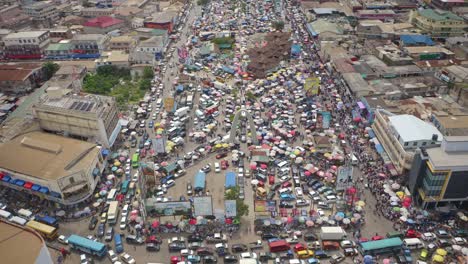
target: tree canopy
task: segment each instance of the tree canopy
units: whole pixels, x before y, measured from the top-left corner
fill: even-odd
[[[282,31],[284,29],[285,25],[284,21],[278,20],[279,21],[274,21],[272,25],[274,29],[278,31]]]
[[[56,63],[52,62],[47,62],[43,65],[44,71],[44,73],[47,80],[48,80],[58,71],[60,67],[61,66]]]
[[[236,200],[237,217],[247,216],[249,213],[249,207],[248,205],[244,203],[244,200],[239,198],[239,194],[240,190],[239,186],[235,186],[235,187],[228,188],[225,193],[225,200]]]

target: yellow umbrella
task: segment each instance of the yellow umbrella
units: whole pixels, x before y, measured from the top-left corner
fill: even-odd
[[[361,200],[357,202],[356,201],[356,205],[361,206],[361,207],[365,206],[365,202]]]
[[[229,144],[225,143],[223,144],[222,145],[223,148],[228,148],[229,146]]]
[[[310,150],[313,154],[314,153],[316,152],[316,149],[313,147],[311,147]]]
[[[398,192],[396,192],[396,194],[400,199],[404,197],[404,192],[400,191]]]
[[[444,257],[440,255],[437,255],[437,254],[433,256],[432,261],[434,262],[443,263],[444,261]]]
[[[296,149],[295,151],[294,149],[294,153],[296,156],[300,154],[301,153],[300,150]]]
[[[329,157],[331,157],[331,154],[329,153],[325,153],[324,156],[328,158]]]
[[[217,144],[213,147],[218,148],[222,148],[222,144]]]
[[[447,251],[441,248],[439,248],[436,250],[436,254],[440,255],[441,256],[445,256],[447,255]]]
[[[121,165],[122,164],[118,161],[115,161],[114,164],[114,166],[118,166],[117,167]]]

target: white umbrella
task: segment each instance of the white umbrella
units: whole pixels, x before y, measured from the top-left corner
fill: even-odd
[[[251,181],[252,186],[253,185],[257,185],[259,182],[259,181],[255,179]]]

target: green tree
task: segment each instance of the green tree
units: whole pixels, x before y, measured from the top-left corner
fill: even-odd
[[[274,21],[272,25],[274,29],[278,31],[282,31],[284,29],[285,25],[284,21],[278,20],[279,21]]]
[[[198,0],[197,3],[197,4],[202,6],[206,5],[211,1],[209,0]]]
[[[249,213],[249,206],[243,202],[245,201],[241,199],[240,200],[239,195],[240,190],[239,186],[235,186],[235,187],[228,188],[225,193],[225,200],[236,200],[237,217],[247,216]]]
[[[252,100],[256,99],[256,96],[250,91],[248,91],[245,96],[246,96],[247,99]]]
[[[153,79],[154,77],[154,72],[152,68],[153,67],[147,66],[146,66],[143,71],[143,78],[148,79]]]
[[[151,80],[149,79],[141,79],[139,83],[139,89],[142,90],[149,90],[151,87]]]
[[[43,65],[44,71],[44,73],[47,80],[48,80],[58,71],[60,67],[57,63],[51,62],[47,62]]]

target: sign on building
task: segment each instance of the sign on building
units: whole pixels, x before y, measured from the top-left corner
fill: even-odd
[[[146,199],[146,211],[148,215],[153,216],[164,216],[187,215],[191,215],[191,205],[189,201],[166,202],[155,202],[155,199]]]
[[[195,216],[204,216],[213,215],[212,197],[210,196],[195,196],[197,197],[193,197],[194,213]]]
[[[353,167],[351,166],[342,166],[340,167],[339,167],[337,172],[336,189],[338,191],[343,191],[352,186],[353,184],[353,178],[352,180],[353,172]]]
[[[225,213],[226,217],[236,217],[237,215],[236,200],[226,200],[225,203]]]
[[[265,200],[255,200],[254,203],[254,211],[257,212],[267,212],[267,201]]]

